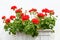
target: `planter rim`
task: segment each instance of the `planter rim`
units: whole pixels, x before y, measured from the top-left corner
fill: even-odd
[[[46,29],[42,30],[38,30],[38,32],[54,32],[54,30],[49,29]]]

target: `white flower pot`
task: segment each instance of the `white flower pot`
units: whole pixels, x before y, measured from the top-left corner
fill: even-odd
[[[47,30],[49,29],[45,30],[41,30],[37,31],[39,32],[39,35],[35,37],[32,37],[32,36],[21,33],[17,33],[14,40],[54,40],[54,39],[53,35],[54,37],[52,30]]]

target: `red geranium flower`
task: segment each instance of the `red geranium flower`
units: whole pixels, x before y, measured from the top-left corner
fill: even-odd
[[[35,24],[39,24],[39,20],[37,18],[33,18],[35,19],[32,19],[32,22]]]
[[[2,19],[5,19],[6,17],[7,16],[2,16]]]
[[[49,13],[49,9],[45,8],[46,9],[42,9],[42,12]]]
[[[44,17],[46,15],[42,13],[38,13],[37,16],[40,17]]]
[[[24,13],[21,13],[20,15],[21,17],[24,16]]]
[[[29,12],[33,12],[31,11],[35,12],[38,10],[34,8],[33,7],[30,11],[29,9]]]
[[[18,8],[16,6],[12,6],[12,7],[10,8],[14,10]]]
[[[6,23],[10,23],[10,19],[6,19],[5,22]]]
[[[22,10],[20,9],[18,9],[14,12],[17,13],[22,13]]]
[[[12,15],[10,17],[11,21],[12,20],[16,17]]]
[[[54,15],[54,10],[50,10],[50,12],[49,13],[53,15]]]
[[[29,20],[29,15],[24,15],[23,17],[22,15],[22,20],[25,21],[25,20]]]

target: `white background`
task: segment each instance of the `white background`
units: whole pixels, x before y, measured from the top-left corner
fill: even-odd
[[[40,11],[42,10],[40,9],[46,8],[55,10],[55,15],[59,15],[58,16],[54,30],[55,30],[55,40],[60,40],[60,0],[0,0],[0,36],[0,40],[7,40],[8,38],[12,38],[8,33],[4,31],[3,26],[2,19],[1,18],[3,15],[7,16],[7,18],[11,15],[15,14],[14,13],[10,8],[11,6],[16,5],[19,9],[21,6],[24,10],[28,10],[32,8],[37,8],[39,12]]]

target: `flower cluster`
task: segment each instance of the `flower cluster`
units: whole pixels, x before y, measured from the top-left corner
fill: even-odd
[[[27,15],[27,12],[24,13],[22,10],[22,8],[19,8],[18,10],[16,6],[13,6],[11,7],[11,10],[15,11],[16,15],[14,16],[14,15],[11,15],[9,18],[6,18],[6,16],[2,16],[3,21],[4,21],[5,25],[4,25],[4,28],[6,31],[9,31],[9,34],[13,33],[12,34],[16,34],[16,32],[23,32],[27,34],[32,35],[33,37],[38,35],[38,29],[42,30],[42,29],[53,29],[53,27],[55,26],[55,20],[57,19],[54,17],[54,14],[55,13],[54,10],[50,10],[46,8],[41,10],[42,12],[38,12],[37,9],[33,8],[28,11],[29,13],[32,13],[30,15],[32,15],[33,14],[37,16],[35,18],[33,18],[30,20],[30,16],[29,15]],[[11,20],[14,22],[11,22]],[[47,14],[49,14],[47,15]],[[35,13],[35,14],[34,14]]]

